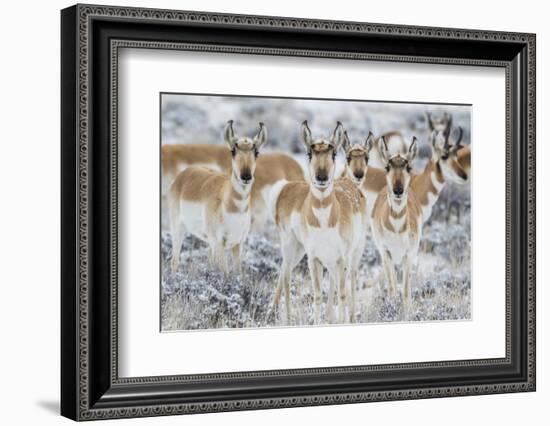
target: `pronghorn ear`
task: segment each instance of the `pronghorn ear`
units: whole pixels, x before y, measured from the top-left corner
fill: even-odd
[[[342,147],[345,153],[347,154],[351,148],[351,143],[347,133],[347,131],[344,131],[343,141],[342,143]]]
[[[418,153],[418,148],[417,139],[414,135],[410,146],[409,147],[408,154],[408,158],[407,158],[409,163],[413,161],[417,155]]]
[[[384,162],[384,165],[387,165],[389,161],[389,156],[388,149],[385,138],[384,136],[381,136],[378,141],[378,146],[379,152],[383,162]]]
[[[300,131],[300,139],[303,144],[305,147],[307,152],[311,151],[310,150],[310,147],[312,143],[312,138],[311,131],[308,125],[307,120],[304,120],[301,126]]]
[[[224,129],[224,140],[232,151],[235,147],[235,138],[233,128],[233,120],[229,120],[226,125]]]
[[[373,146],[374,142],[374,137],[371,131],[369,134],[365,142],[364,147],[367,153],[369,153]]]
[[[330,141],[333,146],[334,146],[336,150],[342,143],[344,139],[344,134],[345,132],[341,122],[339,121],[338,121],[335,129],[334,130]]]
[[[255,148],[258,149],[264,144],[267,142],[267,130],[264,124],[265,123],[260,122],[259,124],[260,128],[257,134],[254,138],[255,142]]]

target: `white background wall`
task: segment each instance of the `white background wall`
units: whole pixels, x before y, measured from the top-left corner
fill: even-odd
[[[3,424],[67,424],[68,420],[58,417],[59,391],[59,236],[60,231],[59,192],[59,62],[59,10],[72,4],[66,1],[5,1],[2,6],[0,85],[0,197],[0,289],[1,348],[0,353],[0,416]],[[230,424],[336,424],[340,423],[379,424],[466,425],[484,422],[496,425],[547,424],[550,389],[549,347],[550,338],[549,291],[545,286],[550,277],[546,264],[550,254],[549,225],[543,221],[550,215],[550,203],[544,198],[550,179],[550,169],[544,162],[550,157],[549,132],[545,122],[550,113],[548,82],[550,71],[550,34],[543,2],[534,0],[485,2],[465,0],[459,2],[411,1],[362,2],[347,0],[333,2],[282,0],[264,2],[247,0],[214,0],[106,1],[102,4],[120,4],[136,6],[390,23],[532,32],[537,33],[538,183],[538,389],[536,393],[306,408],[149,419],[122,420],[120,424],[185,424],[193,425]]]

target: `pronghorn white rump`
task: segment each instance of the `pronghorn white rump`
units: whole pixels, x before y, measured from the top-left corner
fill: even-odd
[[[192,166],[186,169],[177,176],[169,189],[168,200],[172,241],[172,272],[177,271],[181,246],[185,233],[189,232],[209,244],[211,260],[224,271],[226,270],[225,251],[231,250],[234,266],[240,271],[242,248],[250,230],[251,222],[250,196],[256,168],[256,160],[260,148],[267,142],[267,130],[262,122],[255,138],[243,137],[236,137],[233,130],[233,122],[229,120],[224,131],[224,139],[231,154],[231,169],[229,173],[217,172],[207,168]]]
[[[385,163],[387,185],[379,194],[373,210],[372,230],[375,243],[382,260],[390,297],[396,297],[397,281],[396,267],[403,266],[403,296],[406,307],[410,303],[412,271],[416,266],[423,221],[421,206],[414,192],[410,190],[412,163],[418,152],[417,139],[413,138],[406,155],[398,154],[390,155],[382,138],[381,151],[382,157]]]
[[[338,150],[344,139],[343,125],[339,121],[330,138],[313,138],[308,124],[305,120],[300,127],[300,138],[308,155],[309,182],[291,182],[277,185],[272,196],[275,218],[281,240],[282,260],[278,283],[273,300],[273,307],[277,308],[281,296],[284,292],[287,324],[291,320],[290,285],[292,271],[303,256],[307,255],[308,265],[314,292],[315,323],[319,323],[321,316],[321,287],[324,268],[329,274],[329,287],[326,314],[328,322],[333,322],[334,293],[337,289],[339,299],[339,321],[344,322],[346,315],[346,308],[349,308],[349,321],[355,321],[355,308],[353,304],[347,307],[346,294],[346,271],[351,269],[356,251],[364,245],[366,229],[366,209],[364,197],[354,184],[345,179],[335,181],[335,158]]]

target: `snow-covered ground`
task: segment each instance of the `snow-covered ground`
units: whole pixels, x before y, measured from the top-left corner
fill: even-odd
[[[306,160],[298,136],[299,124],[307,118],[314,134],[330,134],[337,120],[342,121],[352,140],[361,140],[371,131],[376,135],[393,130],[400,130],[409,141],[413,134],[420,139],[420,156],[415,165],[415,171],[421,171],[432,152],[428,143],[425,113],[429,111],[436,115],[446,111],[453,115],[454,125],[463,127],[465,143],[470,143],[470,107],[366,102],[323,101],[181,95],[163,95],[162,110],[162,143],[223,143],[221,136],[223,125],[230,119],[235,120],[235,132],[253,135],[260,120],[266,124],[269,134],[268,149],[288,152],[304,165]],[[282,326],[280,314],[266,318],[276,285],[281,257],[277,229],[269,222],[261,232],[250,233],[243,256],[243,276],[223,274],[207,263],[207,244],[189,235],[183,243],[179,270],[173,275],[170,270],[171,237],[166,227],[162,230],[160,247],[162,256],[161,327],[164,331],[234,327]],[[470,186],[448,183],[437,203],[430,219],[424,226],[417,272],[413,279],[413,305],[407,313],[403,312],[401,301],[388,298],[379,256],[369,235],[361,265],[356,299],[359,323],[402,321],[427,321],[471,319]],[[305,259],[294,270],[291,289],[292,325],[307,325],[313,323],[313,292]],[[325,276],[323,304],[327,301],[328,284]],[[166,213],[163,209],[163,223],[166,223]],[[343,155],[339,155],[340,168]]]

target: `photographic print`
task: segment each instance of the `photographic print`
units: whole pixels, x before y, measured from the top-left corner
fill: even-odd
[[[160,271],[161,331],[167,331],[465,320],[471,320],[471,105],[348,100],[259,97],[228,95],[160,93],[161,200]]]

